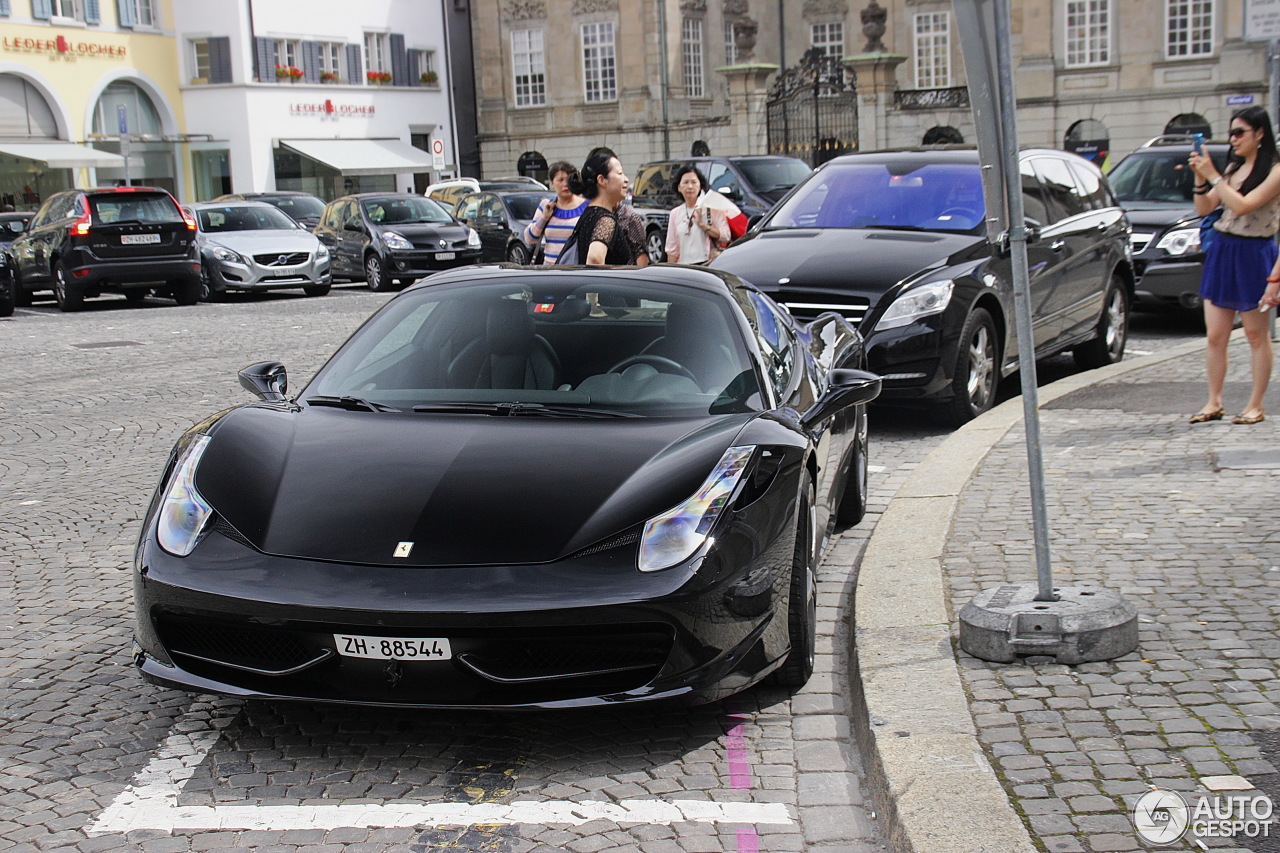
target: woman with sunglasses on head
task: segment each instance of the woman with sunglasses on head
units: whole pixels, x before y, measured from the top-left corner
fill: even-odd
[[[1237,311],[1251,349],[1252,387],[1250,399],[1242,412],[1232,419],[1235,424],[1255,424],[1265,419],[1263,400],[1270,376],[1273,357],[1269,331],[1269,310],[1280,301],[1280,264],[1274,238],[1280,225],[1280,156],[1268,114],[1262,107],[1247,107],[1232,115],[1229,137],[1232,152],[1226,171],[1220,175],[1209,156],[1193,152],[1188,162],[1198,179],[1194,188],[1196,212],[1203,216],[1222,206],[1221,218],[1213,225],[1215,233],[1205,253],[1201,292],[1207,336],[1206,359],[1209,397],[1204,407],[1189,420],[1193,423],[1221,420],[1225,413],[1222,396],[1227,368],[1227,347]]]
[[[683,197],[683,203],[674,208],[669,215],[665,248],[669,263],[704,264],[713,259],[726,244],[730,233],[727,215],[724,211],[698,206],[698,201],[708,188],[706,180],[693,164],[685,164],[676,173],[673,183],[674,192]]]

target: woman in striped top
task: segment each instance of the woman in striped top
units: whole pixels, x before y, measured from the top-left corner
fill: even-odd
[[[569,163],[561,161],[553,164],[549,171],[550,184],[557,194],[556,200],[547,199],[543,201],[536,215],[524,231],[523,238],[529,246],[536,246],[540,240],[544,241],[544,265],[554,265],[561,251],[589,202],[583,197],[574,193],[571,187],[572,181],[578,177],[578,170]]]

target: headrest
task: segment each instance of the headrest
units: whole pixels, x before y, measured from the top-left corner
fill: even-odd
[[[720,331],[718,327],[722,321],[715,316],[715,307],[700,300],[690,300],[681,302],[674,302],[668,308],[665,333],[668,343],[681,342],[691,342],[706,336],[710,332]]]
[[[534,337],[534,319],[528,312],[528,305],[523,301],[504,299],[488,307],[486,332],[489,352],[493,355],[513,356],[526,355],[531,351]]]

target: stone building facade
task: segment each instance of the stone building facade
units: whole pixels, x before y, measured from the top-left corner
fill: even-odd
[[[779,70],[797,65],[809,50],[838,58],[857,74],[857,138],[837,141],[843,150],[909,146],[929,140],[974,140],[956,20],[950,0],[472,0],[470,7],[475,62],[479,160],[482,177],[514,173],[523,153],[580,162],[596,144],[614,147],[626,165],[690,155],[696,149],[716,154],[763,153],[780,148],[768,130],[767,103]],[[1221,136],[1233,109],[1249,104],[1268,106],[1265,43],[1244,41],[1244,4],[1236,0],[1012,0],[1012,31],[1021,142],[1026,145],[1077,149],[1101,161],[1124,153],[1165,132],[1202,126]]]

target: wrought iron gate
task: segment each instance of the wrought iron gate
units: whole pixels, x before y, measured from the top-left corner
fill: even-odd
[[[816,166],[835,156],[858,149],[858,121],[855,73],[834,58],[824,55],[820,49],[807,50],[799,64],[781,72],[771,88],[766,102],[768,143],[768,152],[799,157]]]

